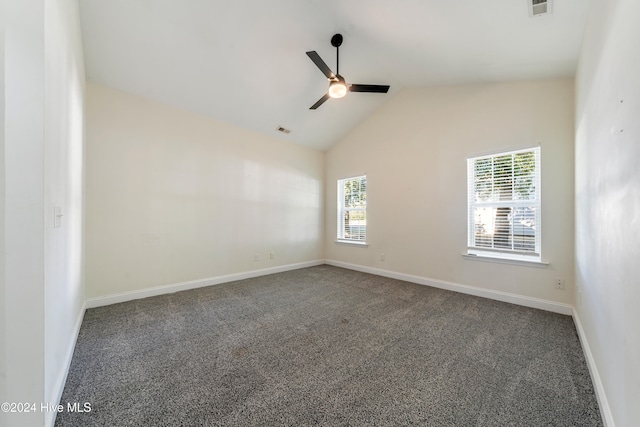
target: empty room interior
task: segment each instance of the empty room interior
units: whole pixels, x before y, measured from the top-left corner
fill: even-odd
[[[9,0],[0,2],[2,63],[0,274],[0,394],[2,426],[173,425],[524,425],[640,426],[640,25],[640,1],[624,0],[297,1]]]

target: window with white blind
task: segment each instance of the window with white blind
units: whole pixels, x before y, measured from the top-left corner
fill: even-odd
[[[506,152],[491,155],[471,158],[467,159],[468,175],[468,254],[472,255],[519,260],[540,261],[540,209],[540,147]]]
[[[337,191],[338,195],[337,206],[337,240],[343,242],[366,244],[366,190],[367,186],[366,179],[366,175],[355,177],[337,180]]]

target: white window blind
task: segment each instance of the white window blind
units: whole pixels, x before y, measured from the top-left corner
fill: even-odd
[[[471,158],[467,159],[468,173],[468,254],[492,257],[540,261],[540,147],[529,149],[499,153],[494,155]]]
[[[366,175],[361,176],[342,179],[337,181],[338,198],[337,221],[337,240],[342,241],[362,243],[366,243],[366,190],[367,186],[366,179]]]

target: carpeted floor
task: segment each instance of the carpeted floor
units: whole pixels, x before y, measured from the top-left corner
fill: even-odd
[[[322,426],[408,426],[602,426],[592,384],[573,322],[570,317],[324,265],[304,269],[88,310],[85,315],[61,403],[89,403],[91,412],[60,412],[55,426]]]

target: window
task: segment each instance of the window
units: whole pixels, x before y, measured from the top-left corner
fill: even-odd
[[[337,185],[338,197],[337,240],[345,242],[366,244],[366,175],[338,180]]]
[[[468,254],[473,255],[520,260],[540,261],[540,147],[529,149],[506,152],[493,155],[467,159],[468,175]]]

